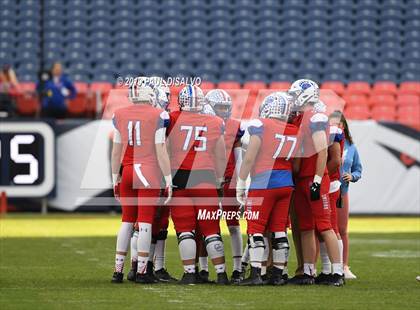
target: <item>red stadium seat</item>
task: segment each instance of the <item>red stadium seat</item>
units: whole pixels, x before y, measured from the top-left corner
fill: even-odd
[[[82,93],[87,94],[89,90],[89,85],[87,83],[81,82],[75,82],[74,85],[77,91],[77,93]]]
[[[19,83],[19,89],[21,92],[28,93],[35,93],[36,89],[36,84],[32,82],[21,82],[23,83]]]
[[[400,94],[402,95],[398,95],[397,100],[397,102],[396,100],[398,106],[418,106],[420,103],[420,96],[407,94]]]
[[[374,106],[385,106],[383,105],[390,106],[396,106],[396,101],[394,96],[392,95],[374,95],[374,94],[370,96],[369,101],[369,105]]]
[[[361,120],[365,120],[370,118],[370,111],[368,107],[369,106],[348,106],[345,110],[345,114],[348,119]]]
[[[358,94],[351,94],[349,95],[344,95],[343,98],[345,102],[346,106],[368,106],[368,101],[367,96]]]
[[[29,116],[35,116],[35,115],[39,109],[39,105],[38,98],[34,95],[36,94],[23,93],[25,94],[21,94],[16,97],[16,102],[17,110],[20,115]]]
[[[200,87],[203,91],[206,90],[206,91],[211,90],[216,88],[216,84],[212,82],[206,81],[202,81],[202,84],[201,82]]]
[[[372,120],[373,119],[379,121],[395,121],[396,117],[396,111],[395,107],[391,106],[374,106],[371,111]]]
[[[218,83],[217,87],[225,90],[232,89],[240,89],[241,87],[240,83],[235,81],[223,81]]]
[[[377,83],[376,81],[372,89],[372,94],[375,95],[395,95],[397,92],[397,87],[395,83],[390,81],[378,81]]]
[[[100,91],[101,93],[105,93],[110,91],[113,87],[111,83],[105,82],[92,82],[90,86],[90,90],[93,92]]]
[[[416,95],[420,95],[420,82],[415,82],[407,81],[400,83],[400,85],[398,90],[398,94],[405,94]]]
[[[261,81],[248,81],[244,83],[242,88],[245,89],[250,90],[250,92],[254,94],[258,93],[258,91],[262,89],[266,89],[267,87],[266,83],[265,83]]]
[[[291,83],[286,81],[274,81],[270,83],[269,88],[270,89],[275,89],[281,91],[285,91],[289,89],[291,85]]]
[[[321,89],[327,90],[331,90],[338,94],[339,96],[343,95],[345,91],[345,87],[343,83],[339,81],[327,81],[323,83],[322,84]]]
[[[82,93],[78,93],[76,97],[68,102],[68,113],[72,116],[82,116],[87,111],[88,103],[87,97],[86,95]]]
[[[369,94],[371,90],[369,83],[361,81],[355,81],[353,82],[349,82],[346,89],[346,94],[354,94],[365,95],[369,95]]]
[[[409,106],[399,107],[397,116],[397,120],[401,123],[412,127],[418,129],[416,130],[420,130],[420,108],[417,104],[417,106]]]

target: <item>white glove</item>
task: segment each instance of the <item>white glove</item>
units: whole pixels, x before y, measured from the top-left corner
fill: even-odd
[[[165,201],[164,200],[164,205],[167,205],[170,201],[172,197],[172,186],[173,188],[172,181],[172,176],[170,175],[166,175],[168,176],[164,176],[165,182],[165,186],[167,194],[167,197]]]
[[[242,180],[242,179],[238,177],[236,188],[236,198],[238,202],[242,205],[245,205],[245,201],[246,195],[245,196],[246,188],[246,180]]]

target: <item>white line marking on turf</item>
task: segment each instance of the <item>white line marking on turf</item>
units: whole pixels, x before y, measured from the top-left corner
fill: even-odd
[[[74,251],[78,254],[83,255],[85,254],[85,251],[78,250]]]
[[[390,251],[375,252],[370,255],[374,257],[391,258],[418,258],[420,257],[420,253],[419,251],[399,250],[392,250]]]

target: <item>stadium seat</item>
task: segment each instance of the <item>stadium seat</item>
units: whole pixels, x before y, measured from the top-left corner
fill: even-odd
[[[368,106],[368,100],[366,95],[358,94],[344,94],[343,96],[346,106]]]
[[[274,81],[269,84],[269,89],[273,89],[285,91],[289,89],[291,85],[291,82],[281,81]]]
[[[244,89],[250,90],[250,93],[254,95],[257,94],[260,89],[265,89],[267,86],[265,82],[259,81],[247,81],[249,82],[245,82],[242,87]]]
[[[397,120],[401,123],[415,128],[420,131],[420,108],[417,104],[417,106],[411,106],[399,107],[398,109]]]
[[[206,81],[202,81],[200,85],[200,88],[203,90],[208,91],[216,88],[216,84],[212,82]]]
[[[374,106],[390,106],[395,107],[396,105],[396,101],[394,96],[392,95],[380,95],[372,94],[369,98],[369,105],[373,107]]]
[[[370,93],[371,89],[369,83],[361,81],[356,81],[352,82],[349,82],[346,89],[346,94],[350,94],[367,95]]]
[[[350,106],[345,108],[345,114],[348,119],[359,120],[365,120],[370,118],[370,111],[368,107],[366,106]]]
[[[223,82],[219,82],[217,86],[218,88],[227,90],[232,89],[240,89],[241,87],[240,83],[235,81],[221,81]]]
[[[38,99],[34,94],[24,93],[23,94],[19,94],[16,98],[16,106],[18,114],[22,115],[23,116],[35,116],[35,115],[39,109],[39,103]]]
[[[416,95],[408,94],[400,94],[397,96],[397,100],[396,102],[398,107],[409,106],[419,106],[420,104],[420,96]]]
[[[396,117],[396,112],[395,107],[391,106],[374,106],[371,111],[372,120],[373,119],[379,121],[395,121]]]
[[[398,94],[405,94],[420,95],[420,82],[416,82],[407,81],[400,83],[400,85],[398,90]]]
[[[338,81],[324,81],[321,86],[321,89],[331,90],[338,94],[340,96],[344,94],[345,90],[344,84],[342,82]]]
[[[25,93],[27,93],[34,94],[36,90],[36,84],[33,82],[23,82],[19,83],[19,88],[20,92]]]
[[[395,83],[390,81],[379,81],[375,83],[374,84],[372,90],[372,95],[396,95],[397,91],[397,87]]]

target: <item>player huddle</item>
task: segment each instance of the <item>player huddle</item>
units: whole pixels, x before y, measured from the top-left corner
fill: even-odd
[[[175,282],[165,268],[165,244],[170,215],[177,235],[180,256],[184,271],[180,284],[210,283],[208,269],[208,256],[213,264],[217,275],[216,284],[256,285],[313,284],[343,285],[342,246],[339,239],[335,209],[340,200],[339,172],[342,147],[342,132],[337,126],[331,125],[325,106],[319,99],[319,86],[311,80],[296,80],[287,92],[275,92],[267,96],[260,106],[258,118],[245,123],[231,118],[232,100],[226,91],[219,89],[210,90],[205,96],[199,86],[187,85],[180,91],[178,99],[179,111],[168,112],[170,91],[162,79],[141,77],[136,79],[129,91],[130,106],[117,110],[113,116],[114,140],[111,161],[114,192],[122,206],[122,222],[117,238],[115,267],[112,282],[123,282],[123,270],[131,238],[131,268],[127,279],[139,283]],[[227,212],[247,211],[258,215],[247,218],[248,245],[244,249],[238,218],[226,219],[232,246],[233,271],[229,280],[227,273],[224,246],[220,231],[220,218],[197,216],[204,213],[217,214],[221,208]],[[287,268],[289,249],[287,230],[290,225],[291,218],[300,271],[289,280]],[[315,278],[315,265],[319,243],[323,265],[322,273]],[[246,279],[244,269],[250,264],[250,275]]]

